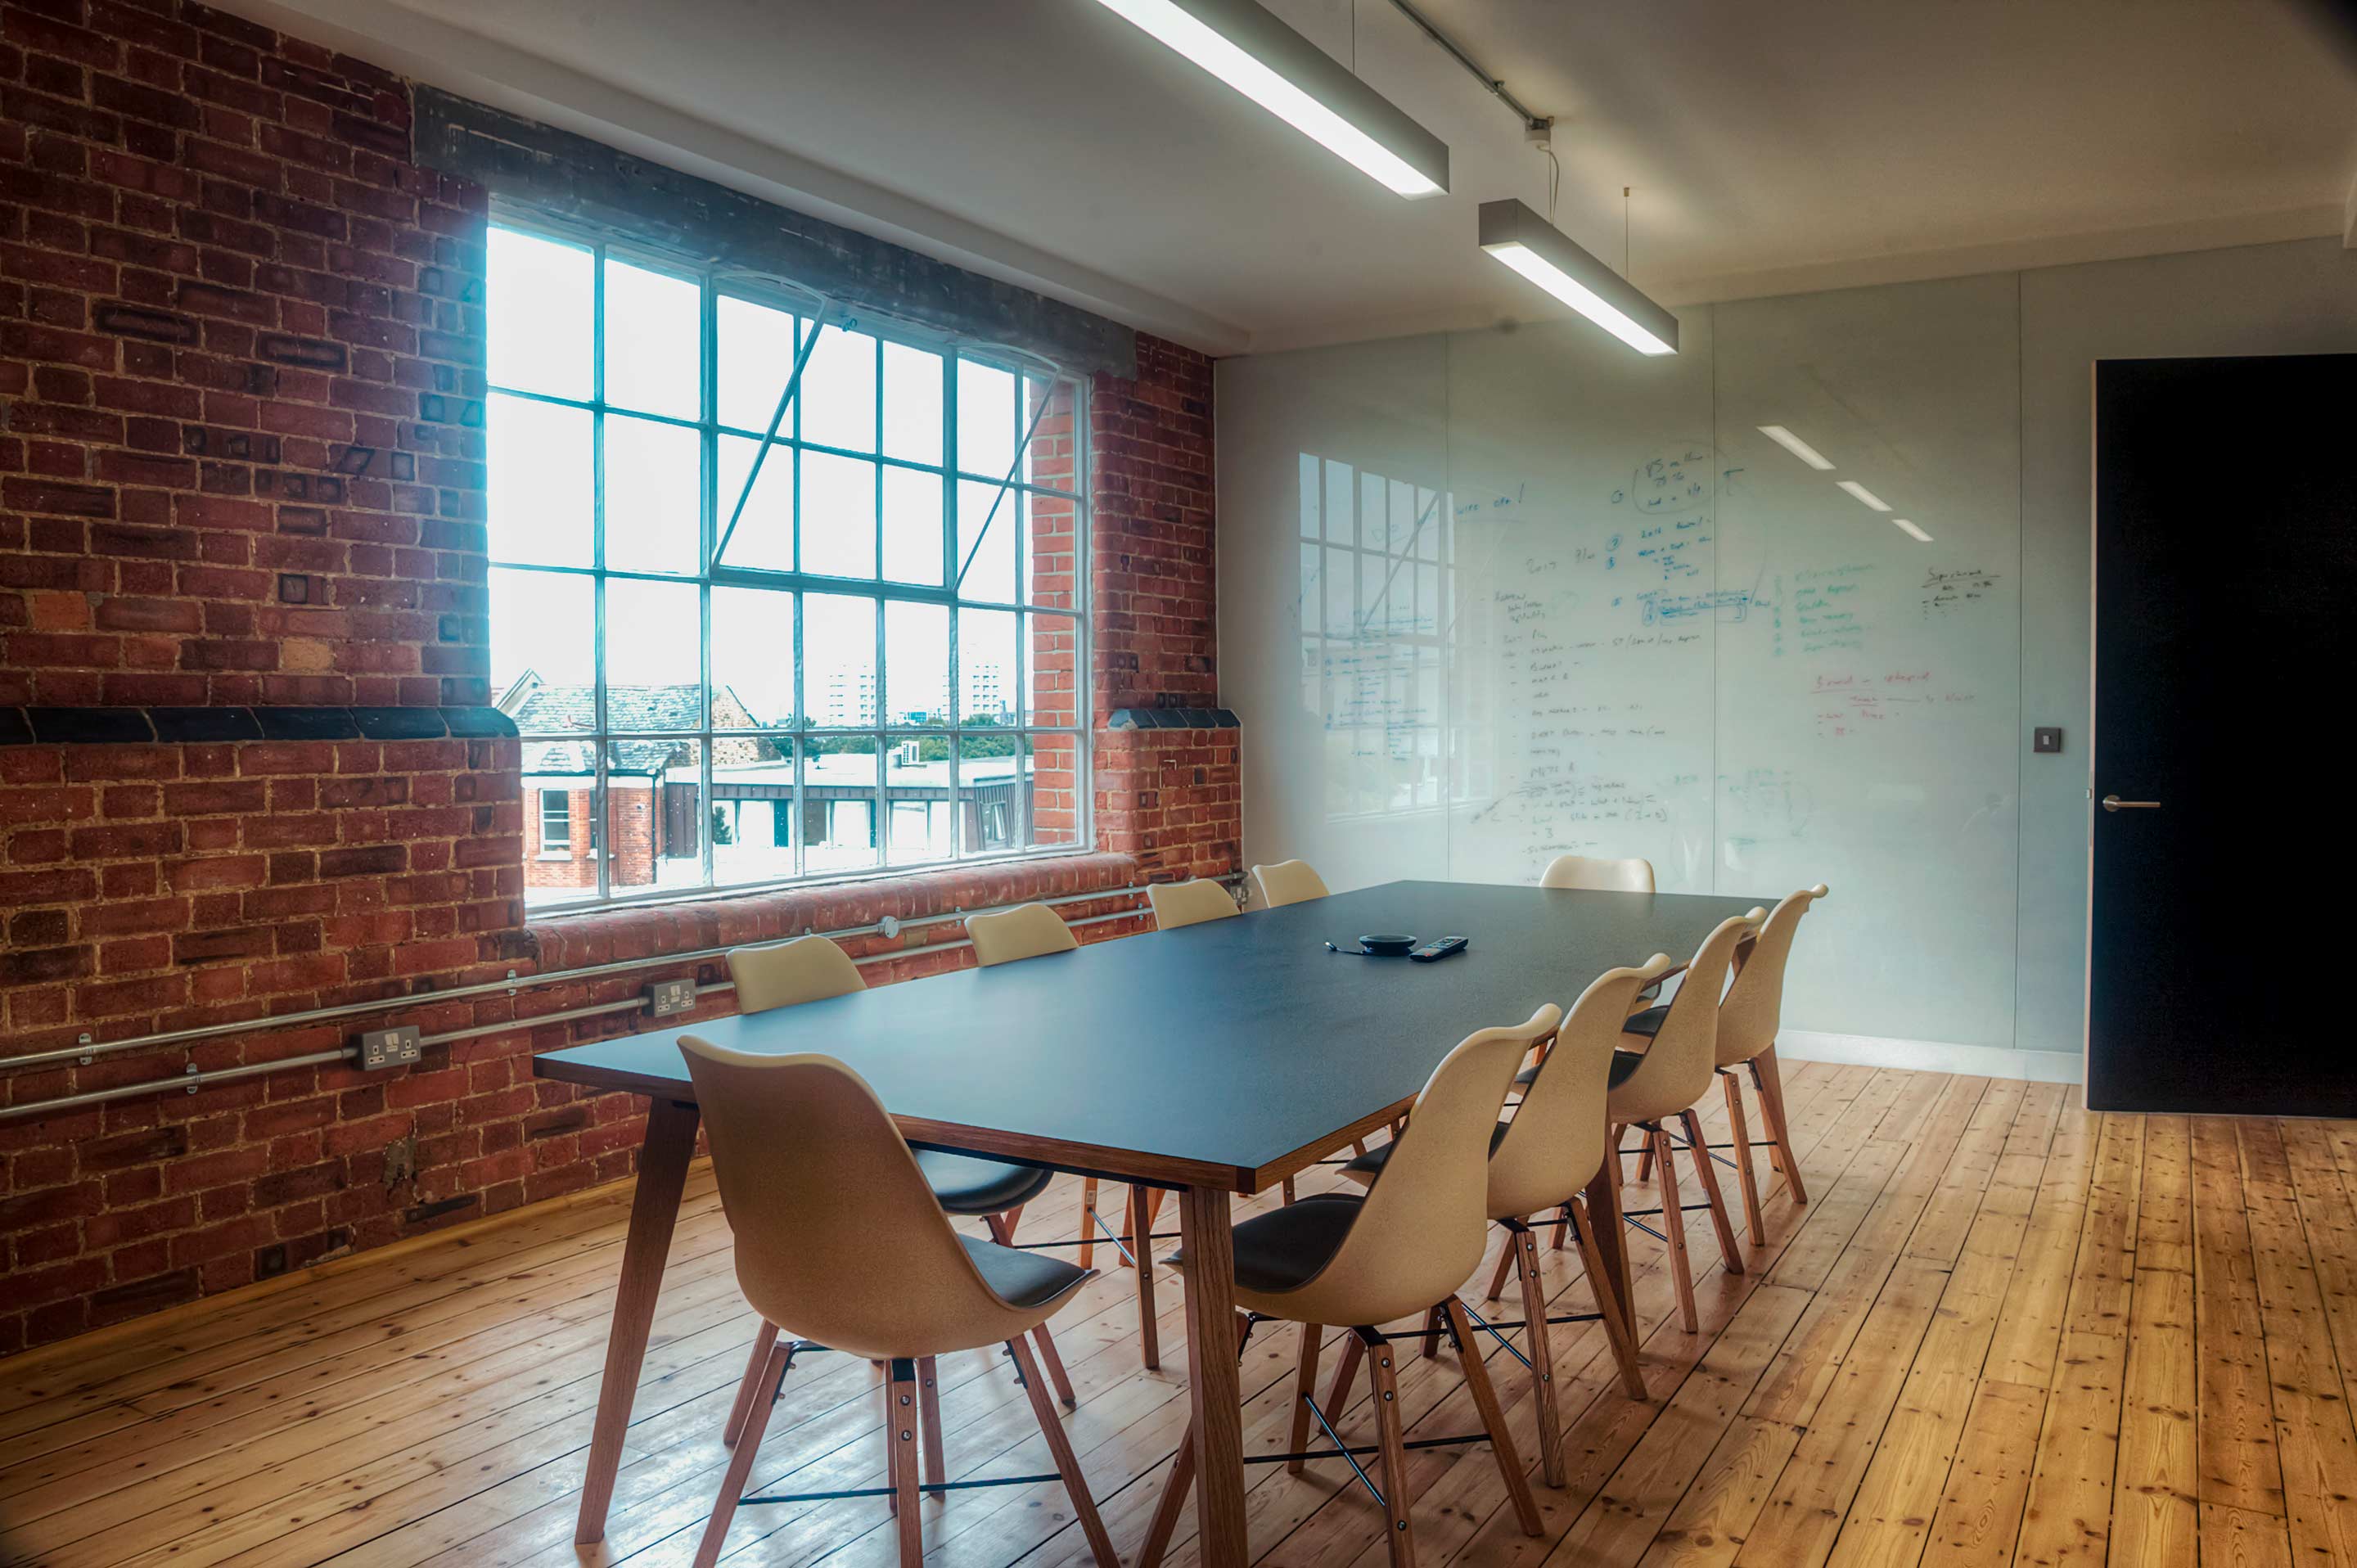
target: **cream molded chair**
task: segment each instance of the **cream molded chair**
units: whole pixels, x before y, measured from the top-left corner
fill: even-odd
[[[1069,927],[1049,905],[1033,902],[994,914],[975,914],[965,918],[964,925],[979,966],[986,967],[1024,959],[1075,950],[1079,945]]]
[[[754,1014],[866,990],[865,980],[854,961],[828,938],[813,935],[770,946],[731,949],[726,956],[740,1014]],[[998,1242],[1011,1245],[1022,1208],[1049,1186],[1053,1173],[1039,1167],[930,1150],[914,1155],[942,1208],[953,1215],[982,1218]],[[1039,1347],[1059,1396],[1069,1408],[1077,1403],[1054,1342],[1041,1329]],[[753,1358],[758,1361],[765,1347],[757,1343]],[[764,1340],[774,1339],[774,1328],[764,1331]]]
[[[1294,859],[1270,865],[1254,865],[1252,874],[1260,889],[1265,907],[1273,908],[1295,903],[1329,897],[1329,889],[1316,871],[1302,860]]]
[[[1565,1474],[1559,1412],[1553,1381],[1548,1306],[1531,1217],[1557,1209],[1575,1230],[1598,1312],[1570,1320],[1601,1320],[1626,1391],[1635,1400],[1647,1397],[1627,1308],[1614,1277],[1603,1267],[1583,1190],[1601,1168],[1608,1153],[1607,1082],[1631,998],[1672,967],[1668,957],[1658,953],[1641,968],[1614,968],[1589,983],[1561,1026],[1512,1120],[1499,1123],[1488,1167],[1488,1213],[1510,1233],[1486,1297],[1497,1301],[1511,1273],[1520,1281],[1538,1419],[1543,1473],[1549,1486],[1562,1486]],[[1388,1144],[1342,1167],[1344,1176],[1370,1182],[1383,1170],[1395,1145]],[[1426,1353],[1437,1347],[1428,1326]]]
[[[1199,879],[1175,884],[1150,884],[1145,890],[1155,917],[1157,930],[1166,931],[1213,919],[1235,917],[1239,912],[1232,895],[1217,880]]]
[[[1645,1051],[1617,1050],[1612,1060],[1607,1106],[1614,1144],[1623,1126],[1634,1124],[1646,1132],[1658,1163],[1662,1202],[1659,1210],[1623,1210],[1631,1223],[1641,1224],[1641,1216],[1658,1213],[1685,1330],[1695,1332],[1697,1318],[1684,1219],[1672,1158],[1674,1141],[1663,1123],[1673,1119],[1683,1121],[1688,1149],[1710,1211],[1727,1273],[1742,1274],[1744,1268],[1725,1203],[1693,1108],[1708,1088],[1715,1071],[1719,999],[1737,944],[1757,932],[1756,913],[1725,919],[1699,946]]]
[[[1070,928],[1049,905],[1034,902],[996,913],[967,916],[964,924],[980,968],[1076,950],[1079,945]],[[1086,1269],[1092,1265],[1098,1225],[1098,1177],[1084,1177],[1078,1246],[1078,1266]],[[1151,1278],[1140,1274],[1141,1344],[1147,1369],[1158,1369],[1158,1341],[1151,1298]],[[1157,1189],[1133,1189],[1128,1208],[1132,1237],[1148,1234],[1161,1195]],[[1122,1254],[1123,1266],[1131,1266],[1131,1257]]]
[[[886,1364],[888,1467],[902,1568],[920,1568],[923,1555],[920,1491],[946,1495],[935,1358],[1001,1342],[1011,1356],[1097,1564],[1118,1568],[1118,1561],[1027,1342],[1092,1274],[1070,1264],[954,1232],[891,1117],[864,1080],[838,1059],[816,1055],[775,1056],[732,1051],[688,1035],[680,1041],[710,1138],[716,1178],[734,1240],[736,1273],[746,1298],[768,1325],[790,1325],[800,1338],[771,1346],[748,1369],[737,1401],[745,1416],[694,1562],[701,1568],[716,1563],[784,1378],[799,1352],[823,1347]],[[876,1267],[877,1238],[892,1238],[894,1267]]]
[[[1332,1439],[1361,1359],[1367,1364],[1379,1436],[1381,1488],[1367,1481],[1386,1515],[1390,1559],[1399,1568],[1411,1568],[1415,1554],[1393,1340],[1378,1326],[1438,1307],[1446,1318],[1519,1521],[1527,1536],[1542,1534],[1540,1517],[1458,1290],[1480,1265],[1486,1246],[1489,1152],[1505,1092],[1526,1051],[1554,1032],[1562,1014],[1550,1004],[1520,1026],[1480,1029],[1454,1048],[1430,1076],[1383,1173],[1363,1197],[1327,1193],[1248,1219],[1232,1230],[1240,1342],[1258,1317],[1303,1325],[1288,1466],[1300,1469],[1306,1444],[1313,1417]],[[1140,1552],[1138,1568],[1156,1568],[1194,1479],[1193,1430],[1190,1423]],[[1321,1325],[1351,1329],[1324,1412],[1314,1399]]]
[[[1766,1244],[1761,1201],[1750,1150],[1766,1145],[1773,1167],[1783,1175],[1796,1206],[1810,1201],[1790,1136],[1775,1043],[1780,1028],[1783,981],[1797,926],[1814,902],[1829,895],[1827,886],[1820,884],[1790,895],[1767,914],[1755,940],[1738,946],[1734,956],[1735,976],[1720,1004],[1717,1036],[1717,1068],[1729,1115],[1731,1137],[1749,1237],[1754,1246]],[[1751,1140],[1738,1068],[1748,1068],[1760,1100],[1768,1138]],[[1658,1030],[1668,1009],[1652,1008],[1631,1017],[1627,1025],[1629,1033],[1650,1036]]]
[[[1652,893],[1657,889],[1652,864],[1643,858],[1605,859],[1568,854],[1556,856],[1544,870],[1539,885],[1542,888]]]

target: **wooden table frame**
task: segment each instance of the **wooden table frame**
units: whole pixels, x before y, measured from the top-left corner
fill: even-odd
[[[1060,1005],[1078,993],[1056,990],[1049,1001],[1019,988],[1087,983],[1116,987],[1140,965],[1221,964],[1280,963],[1327,923],[1351,929],[1400,929],[1405,909],[1466,921],[1458,930],[1515,916],[1533,927],[1491,942],[1487,961],[1458,957],[1426,971],[1299,970],[1308,991],[1361,997],[1364,1036],[1354,1090],[1384,1092],[1388,1101],[1283,1153],[1248,1165],[903,1113],[879,1082],[878,1091],[911,1146],[1011,1160],[1178,1194],[1182,1243],[1200,1553],[1208,1568],[1247,1568],[1241,1367],[1234,1353],[1235,1283],[1231,1197],[1265,1192],[1408,1112],[1423,1078],[1463,1033],[1525,1004],[1575,992],[1598,972],[1700,937],[1749,902],[1716,897],[1555,892],[1426,883],[1395,885],[983,972],[965,971],[791,1009],[793,1028],[848,1041],[850,1060],[884,1023],[939,1026],[944,1010],[963,1027],[978,998],[958,986],[997,985],[1014,1006]],[[774,1030],[783,1013],[716,1019],[535,1057],[534,1076],[651,1097],[575,1534],[581,1545],[602,1541],[700,1116],[675,1041],[689,1029],[711,1036]],[[1628,1296],[1629,1267],[1612,1158],[1587,1192],[1601,1259]],[[1224,1018],[1229,1070],[1247,1070],[1274,1042],[1254,1036],[1262,1014],[1318,1004],[1318,995],[1268,999]],[[1307,1090],[1297,1077],[1287,1122],[1259,1122],[1259,1139],[1283,1125],[1295,1136],[1350,1097],[1321,1076]],[[1119,1115],[1092,1123],[1065,1107],[1067,1131],[1124,1130]],[[1151,1322],[1152,1258],[1140,1242],[1141,1305]],[[1119,1046],[1063,1041],[1055,1049],[1103,1052]],[[1249,1006],[1217,988],[1217,1007]],[[924,1089],[902,1084],[912,1103],[922,1103]],[[1351,923],[1375,911],[1391,916],[1380,923]],[[1145,1203],[1134,1194],[1132,1230]],[[1298,1015],[1270,1023],[1298,1030]]]

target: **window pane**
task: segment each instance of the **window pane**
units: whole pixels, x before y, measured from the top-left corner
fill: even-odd
[[[955,854],[949,757],[950,740],[944,736],[926,736],[896,743],[887,759],[887,857],[889,864],[902,865],[947,860]]]
[[[877,743],[873,736],[821,737],[810,743],[805,758],[801,822],[805,873],[862,868],[877,865],[881,825],[877,812]]]
[[[1049,607],[1070,609],[1077,608],[1079,502],[1058,497],[1035,495],[1028,497],[1028,526],[1024,532],[1021,567],[1024,595],[1028,602]]]
[[[873,337],[830,326],[823,328],[805,371],[802,393],[802,439],[812,443],[871,453],[876,447],[877,341]]]
[[[816,575],[873,578],[877,570],[877,463],[810,451],[801,454],[801,570]]]
[[[765,434],[791,370],[795,349],[794,319],[790,313],[722,295],[716,306],[716,399],[719,423]],[[793,430],[791,408],[779,432],[790,435]]]
[[[582,575],[493,568],[489,574],[491,684],[494,699],[515,719],[522,733],[594,728],[594,579]],[[533,678],[520,690],[508,693],[528,676]]]
[[[607,856],[609,893],[615,897],[687,890],[704,886],[703,838],[710,824],[702,786],[702,744],[694,740],[619,739],[608,743],[604,848]]]
[[[986,725],[1012,727],[1017,722],[1017,689],[1021,677],[1017,658],[1017,617],[1012,612],[961,608],[958,620],[959,723],[963,725]]]
[[[1080,737],[1075,735],[1043,734],[1023,737],[1022,755],[1026,766],[1031,843],[1036,846],[1070,846],[1081,842]]]
[[[1018,755],[1018,737],[1011,736],[963,736],[958,742],[959,768],[960,850],[967,854],[1001,853],[1019,847],[1022,826],[1022,803],[1019,793],[1023,760]]]
[[[1324,500],[1326,536],[1329,542],[1348,544],[1356,541],[1353,470],[1347,465],[1329,460],[1326,465]]]
[[[711,601],[713,727],[789,727],[793,722],[793,653],[794,600],[790,594],[764,590],[715,586]]]
[[[696,283],[608,259],[606,263],[604,395],[609,404],[694,420],[699,414],[700,290]]]
[[[1029,616],[1028,648],[1024,675],[1024,724],[1077,726],[1079,723],[1079,669],[1080,638],[1076,618],[1052,615]]]
[[[710,817],[716,884],[733,884],[780,880],[797,874],[794,862],[795,830],[799,816],[793,802],[794,771],[791,741],[749,737],[720,738],[714,743],[713,797]]]
[[[883,451],[889,456],[910,461],[937,465],[942,461],[942,399],[945,371],[942,356],[888,341],[883,348]]]
[[[958,558],[964,575],[957,591],[962,597],[1003,602],[1013,601],[1015,588],[1018,494],[996,484],[962,478],[958,484]]]
[[[886,466],[882,471],[882,576],[892,581],[939,586],[942,581],[942,481],[940,474]]]
[[[958,362],[957,414],[958,466],[962,470],[1004,480],[1015,457],[1016,378],[1012,373],[961,359]]]
[[[1028,618],[1028,654],[1023,670],[1021,724],[1074,725],[1079,723],[1080,685],[1079,670],[1080,634],[1075,618],[1039,614]]]
[[[791,571],[793,566],[792,509],[793,448],[771,443],[750,497],[745,497],[742,513],[737,508],[759,443],[753,438],[723,435],[717,439],[714,543],[718,563],[752,570]],[[729,531],[733,513],[736,517],[735,532]]]
[[[529,564],[589,565],[591,558],[595,474],[592,416],[587,411],[496,394],[489,400],[488,446],[490,553],[494,560]]]
[[[945,606],[888,601],[885,607],[886,648],[885,651],[886,719],[889,725],[945,725],[948,721],[948,609]]]
[[[489,376],[494,385],[584,400],[593,396],[592,355],[594,345],[593,255],[586,249],[494,227],[489,233],[487,305]]]
[[[607,725],[608,732],[690,730],[702,727],[700,594],[696,585],[612,578],[606,585],[606,637]]]
[[[805,692],[803,710],[812,724],[826,727],[866,725],[877,723],[876,600],[834,595],[809,595],[803,599]]]
[[[606,421],[605,463],[607,482],[605,543],[607,565],[620,569],[693,573],[698,568],[700,520],[700,438],[694,428],[610,414]]]
[[[548,743],[527,740],[522,743],[523,776],[522,782],[526,837],[523,865],[526,906],[535,908],[596,897],[597,890],[598,819],[595,811],[595,750],[589,741]]]

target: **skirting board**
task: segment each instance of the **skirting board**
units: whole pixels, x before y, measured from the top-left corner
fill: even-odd
[[[2050,1082],[2078,1083],[2083,1079],[2082,1057],[2068,1053],[1788,1029],[1780,1032],[1776,1047],[1781,1058],[1896,1068]]]

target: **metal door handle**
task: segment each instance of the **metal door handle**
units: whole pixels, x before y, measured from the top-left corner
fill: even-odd
[[[2100,803],[2106,811],[2114,812],[2128,809],[2160,809],[2161,802],[2149,800],[2124,800],[2115,794],[2104,797]]]

